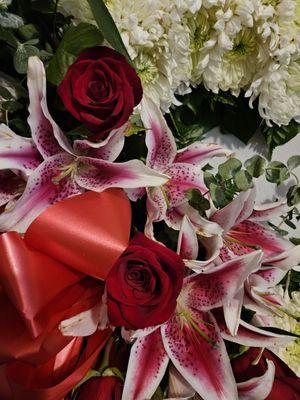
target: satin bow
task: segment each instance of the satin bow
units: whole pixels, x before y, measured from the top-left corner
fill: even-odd
[[[121,189],[110,189],[101,193],[89,192],[64,200],[48,208],[33,221],[23,238],[16,232],[8,232],[0,235],[0,364],[0,399],[60,400],[77,384],[92,366],[110,334],[109,330],[99,331],[88,338],[83,352],[82,350],[83,338],[63,337],[58,328],[59,322],[90,308],[100,300],[103,293],[103,281],[117,259],[128,245],[131,221],[130,205],[128,199]]]

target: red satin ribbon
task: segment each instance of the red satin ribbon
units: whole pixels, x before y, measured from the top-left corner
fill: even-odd
[[[110,189],[100,194],[91,192],[76,196],[58,203],[48,208],[31,224],[23,238],[15,232],[8,232],[0,236],[0,363],[10,363],[8,368],[1,368],[2,375],[8,374],[9,386],[13,394],[7,395],[7,381],[0,376],[0,399],[60,400],[84,375],[92,365],[108,336],[107,332],[98,332],[96,346],[82,365],[79,361],[71,369],[74,372],[66,374],[64,384],[58,384],[60,373],[56,378],[47,372],[46,377],[40,378],[41,371],[49,370],[49,365],[57,365],[59,358],[69,370],[74,358],[69,355],[74,353],[74,337],[63,337],[57,328],[59,322],[91,307],[99,301],[103,292],[103,282],[114,263],[127,246],[129,240],[131,214],[128,198],[120,189]],[[73,347],[73,353],[66,350]],[[28,374],[35,377],[28,380]]]

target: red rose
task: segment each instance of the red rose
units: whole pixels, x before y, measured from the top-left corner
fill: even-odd
[[[122,126],[129,118],[132,113],[133,109],[140,101],[142,97],[142,88],[140,80],[135,71],[128,63],[124,57],[114,50],[107,47],[95,47],[82,52],[77,59],[69,68],[65,76],[58,89],[58,93],[62,100],[67,110],[77,119],[89,128],[92,132],[96,134],[95,138],[100,138],[112,130]]]
[[[275,378],[272,390],[266,400],[300,400],[300,380],[288,366],[272,353],[266,350],[264,351],[262,356],[257,364],[253,365],[253,361],[256,360],[261,350],[257,348],[251,348],[241,356],[232,360],[233,371],[237,382],[246,381],[254,377],[263,375],[267,369],[266,359],[273,361],[275,368]]]
[[[121,379],[115,376],[106,376],[102,377],[98,377],[89,379],[79,390],[79,395],[75,398],[78,400],[121,400],[123,388],[123,383]]]
[[[176,307],[176,300],[180,292],[183,282],[184,269],[185,267],[181,258],[175,253],[169,249],[149,239],[139,232],[130,243],[128,247],[115,264],[108,276],[106,281],[108,314],[110,322],[115,326],[123,326],[130,329],[134,329],[157,325],[162,323],[169,319]]]

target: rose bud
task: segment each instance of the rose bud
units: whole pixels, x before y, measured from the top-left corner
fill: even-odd
[[[102,376],[100,377],[95,377],[90,379],[82,385],[79,389],[78,395],[75,399],[79,400],[121,400],[123,388],[123,383],[121,379],[115,376]]]
[[[121,326],[131,329],[135,329],[158,325],[168,320],[174,311],[176,306],[176,301],[182,287],[185,266],[181,258],[171,250],[156,242],[149,239],[141,233],[137,233],[127,248],[114,265],[109,274],[106,281],[108,316],[111,324],[115,326]]]
[[[58,89],[58,93],[62,100],[67,110],[78,120],[86,126],[89,130],[95,134],[92,138],[97,139],[102,138],[112,130],[120,127],[126,123],[133,111],[133,108],[141,101],[142,95],[142,88],[140,80],[135,71],[129,64],[123,56],[114,50],[107,47],[101,46],[83,51],[76,60],[69,68]]]
[[[275,366],[275,377],[273,387],[271,392],[265,400],[300,400],[300,380],[290,368],[274,354],[266,350],[265,350],[260,358],[258,363],[255,362],[260,354],[260,348],[251,348],[242,355],[232,360],[232,367],[237,382],[241,382],[249,380],[249,379],[263,375],[267,369],[267,364],[266,359],[271,360]]]

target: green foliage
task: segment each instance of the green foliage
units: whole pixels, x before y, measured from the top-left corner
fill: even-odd
[[[288,168],[291,170],[292,170],[298,167],[299,165],[300,167],[300,155],[295,155],[293,156],[292,156],[288,159],[287,164]]]
[[[28,58],[31,56],[38,56],[40,52],[38,48],[30,44],[19,44],[14,55],[14,66],[17,72],[21,74],[25,74],[27,72],[28,62]]]
[[[55,85],[58,85],[64,77],[69,66],[74,62],[81,51],[89,47],[93,47],[101,44],[103,40],[101,32],[93,25],[85,23],[80,23],[79,25],[70,27],[66,32],[61,41],[52,59],[51,60],[47,69],[47,77],[49,81]]]
[[[205,215],[205,211],[209,210],[210,208],[210,203],[199,190],[195,189],[190,189],[186,191],[187,198],[191,206],[198,211],[201,215]]]
[[[6,11],[1,11],[0,9],[0,26],[4,28],[11,28],[15,29],[18,28],[24,24],[24,23],[23,19],[19,16]]]
[[[266,140],[268,146],[269,152],[269,157],[271,157],[274,149],[278,146],[286,143],[294,137],[300,132],[300,124],[293,120],[288,124],[290,125],[278,127],[275,123],[271,128],[264,123],[261,128],[261,131]]]
[[[263,174],[265,170],[266,162],[266,160],[262,157],[259,155],[255,155],[249,159],[245,161],[244,165],[245,167],[248,172],[252,177],[257,178]]]
[[[287,203],[289,206],[298,205],[296,204],[300,203],[300,185],[294,185],[290,187],[287,193]]]
[[[114,21],[109,12],[103,0],[88,0],[88,1],[96,22],[104,37],[111,45],[115,50],[124,55],[130,64],[131,60],[126,48],[123,42],[120,34],[116,26]]]
[[[274,183],[278,185],[285,181],[286,180],[290,177],[290,172],[288,168],[281,162],[277,161],[273,161],[269,163],[267,168],[266,169],[266,178],[269,182]]]
[[[240,170],[233,176],[234,182],[236,186],[239,191],[246,191],[251,188],[253,187],[252,178],[248,171],[242,170]]]
[[[237,172],[241,170],[242,166],[242,162],[241,161],[237,159],[232,157],[233,158],[230,158],[225,162],[224,163],[219,165],[218,168],[218,172],[222,178],[226,180],[229,179],[233,178],[233,177]]]

